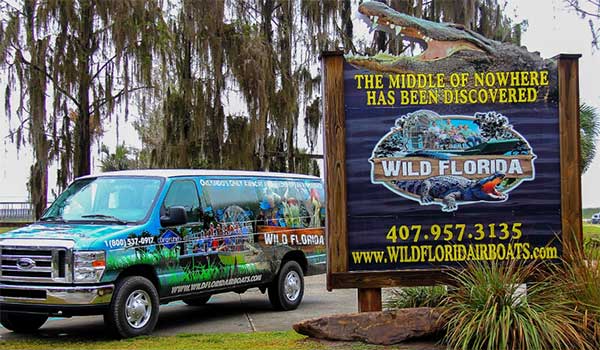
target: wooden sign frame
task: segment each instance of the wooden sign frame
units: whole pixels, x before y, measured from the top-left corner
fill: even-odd
[[[370,271],[349,271],[347,215],[346,168],[346,139],[344,93],[344,57],[341,51],[323,52],[321,56],[323,77],[322,84],[324,123],[324,136],[325,182],[327,201],[326,231],[327,235],[327,289],[358,288],[359,311],[368,311],[381,310],[381,288],[386,287],[431,285],[445,283],[450,279],[445,269],[434,269]],[[581,200],[579,120],[579,94],[578,59],[582,56],[577,54],[560,54],[554,58],[558,64],[559,98],[560,170],[562,226],[563,245],[582,244]]]

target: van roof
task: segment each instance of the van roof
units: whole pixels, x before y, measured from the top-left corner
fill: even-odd
[[[115,171],[83,176],[77,179],[110,176],[147,176],[168,178],[172,177],[195,176],[237,176],[264,177],[287,178],[301,179],[320,180],[319,177],[300,174],[283,173],[273,172],[244,171],[236,170],[215,170],[193,169],[146,169],[142,170],[131,170]]]

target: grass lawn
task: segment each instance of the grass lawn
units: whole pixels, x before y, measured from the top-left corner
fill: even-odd
[[[585,223],[584,222],[583,227],[584,238],[590,238],[592,237],[600,239],[600,225],[596,225]]]
[[[180,349],[215,350],[241,349],[248,350],[288,350],[292,349],[305,350],[357,350],[410,349],[414,347],[403,345],[384,347],[360,343],[336,342],[323,342],[311,340],[293,331],[285,331],[283,332],[229,333],[203,334],[182,334],[171,336],[147,336],[121,340],[100,340],[52,338],[44,338],[40,336],[30,336],[26,338],[17,340],[0,340],[0,348],[4,350],[15,349],[113,349],[117,350],[124,349],[161,349],[176,350]]]
[[[8,231],[14,229],[14,227],[0,227],[0,234]]]

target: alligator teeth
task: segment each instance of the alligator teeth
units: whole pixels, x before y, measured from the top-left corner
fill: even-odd
[[[379,17],[378,16],[374,16],[373,18],[373,22],[376,23],[378,22]]]
[[[395,29],[396,35],[398,36],[402,30],[402,26],[397,26]]]
[[[393,29],[395,28],[395,24],[394,23],[390,23],[389,26],[392,30]]]

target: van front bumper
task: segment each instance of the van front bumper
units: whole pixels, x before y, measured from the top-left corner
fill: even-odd
[[[0,283],[0,308],[4,308],[9,304],[52,306],[64,306],[69,307],[102,306],[110,303],[114,289],[114,284],[109,284],[86,286],[49,286],[14,284],[8,284]]]

